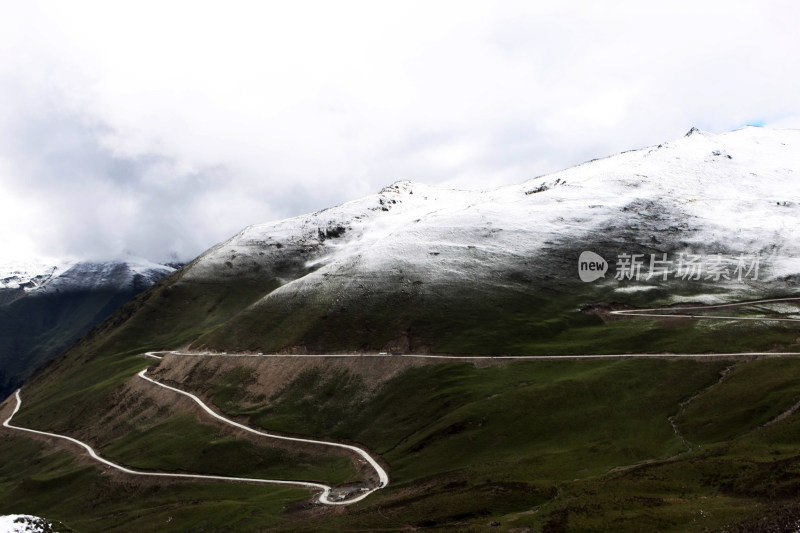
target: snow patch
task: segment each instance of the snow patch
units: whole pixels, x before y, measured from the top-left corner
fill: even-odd
[[[652,290],[658,287],[654,286],[643,286],[625,286],[616,288],[614,292],[625,293],[630,293],[643,292]]]
[[[0,533],[43,533],[46,531],[52,531],[53,525],[45,520],[41,518],[29,515],[5,515],[0,517]]]

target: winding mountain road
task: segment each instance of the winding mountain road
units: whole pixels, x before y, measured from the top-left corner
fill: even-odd
[[[165,472],[133,470],[110,461],[102,457],[88,444],[68,436],[16,426],[10,423],[21,407],[22,401],[19,388],[15,393],[16,401],[16,406],[12,414],[2,423],[4,427],[30,433],[69,441],[85,449],[93,459],[114,469],[130,475],[203,480],[229,481],[287,485],[323,491],[318,501],[325,504],[338,505],[346,504],[354,502],[333,502],[328,500],[331,488],[326,485],[310,482],[278,480],[251,478],[244,478],[224,476],[192,474],[169,473]]]
[[[725,353],[684,353],[680,354],[664,353],[635,353],[613,354],[571,355],[532,355],[526,356],[504,355],[490,356],[474,355],[466,356],[448,355],[402,354],[406,357],[451,360],[490,360],[494,359],[531,360],[583,359],[648,358],[683,357],[704,358],[725,357],[788,356],[800,356],[800,352],[729,352]],[[725,308],[745,307],[755,305],[794,302],[800,302],[800,297],[787,297],[789,298],[767,299],[734,303],[679,307],[664,307],[645,309],[615,310],[608,313],[612,315],[636,317],[687,318],[698,320],[757,321],[776,322],[800,322],[800,318],[741,317],[733,316],[721,316],[678,313],[686,311],[706,311]],[[375,354],[317,354],[311,355],[289,354],[273,354],[229,353],[189,352],[172,351],[168,352],[158,352],[184,356],[227,357],[275,357],[292,358],[315,357],[342,358],[378,357],[396,357],[385,353]]]
[[[378,476],[379,486],[368,489],[358,496],[344,501],[329,501],[328,496],[331,490],[328,486],[320,499],[320,503],[333,504],[351,504],[362,500],[375,491],[388,485],[389,481],[388,473],[368,452],[356,446],[340,443],[304,438],[284,436],[257,430],[224,417],[217,413],[195,395],[161,383],[145,375],[148,369],[144,369],[137,375],[141,378],[156,385],[189,397],[211,416],[227,424],[257,435],[278,440],[328,446],[343,449],[355,453],[363,459],[374,469]],[[160,359],[154,352],[147,352],[145,356]]]
[[[335,489],[325,484],[312,482],[210,475],[170,473],[164,472],[134,470],[108,460],[99,455],[92,447],[85,443],[69,436],[11,425],[12,420],[22,407],[21,388],[15,392],[16,404],[15,409],[2,425],[7,428],[69,441],[85,449],[93,459],[114,469],[131,475],[173,478],[268,484],[293,486],[321,491],[318,501],[326,505],[349,505],[361,501],[375,491],[387,486],[389,482],[389,475],[372,456],[362,449],[351,445],[318,440],[277,435],[257,430],[228,419],[216,413],[195,395],[161,383],[147,376],[147,368],[138,373],[138,377],[156,385],[189,397],[201,407],[206,413],[227,424],[258,435],[274,439],[328,446],[354,452],[366,461],[378,473],[379,485],[371,488],[364,487],[357,496],[347,498],[348,493],[337,498]],[[161,357],[152,352],[144,354],[152,358],[161,359]]]
[[[358,447],[347,444],[279,435],[257,430],[224,417],[217,413],[195,395],[159,382],[146,375],[148,369],[144,369],[137,376],[155,385],[189,397],[208,414],[226,424],[257,435],[279,440],[327,446],[346,450],[356,454],[368,463],[378,474],[379,485],[371,488],[364,487],[356,497],[347,498],[348,494],[333,496],[335,489],[325,484],[312,482],[179,473],[133,470],[105,459],[86,443],[64,435],[25,428],[10,423],[22,406],[21,389],[15,391],[16,406],[13,412],[3,423],[4,427],[21,431],[69,441],[85,449],[93,459],[112,468],[130,475],[201,480],[256,483],[293,486],[322,491],[317,501],[326,505],[349,505],[362,500],[377,490],[389,485],[389,475],[368,452]],[[714,353],[654,354],[650,353],[585,355],[481,356],[462,356],[409,354],[402,357],[455,360],[538,360],[583,359],[650,358],[691,357],[698,358],[725,357],[751,357],[766,356],[789,357],[800,356],[800,352],[740,352],[736,353]],[[713,305],[622,310],[610,311],[611,315],[637,317],[673,318],[679,317],[694,319],[790,322],[800,322],[800,318],[782,318],[719,316],[683,313],[687,311],[707,311],[715,309],[800,301],[800,297],[795,297]],[[322,357],[337,358],[396,357],[388,354],[334,354],[304,355],[290,354],[272,355],[240,353],[236,354],[191,353],[176,351],[164,352],[147,352],[145,356],[156,359],[163,359],[156,353],[166,353],[178,356],[209,357],[278,357],[287,358]]]

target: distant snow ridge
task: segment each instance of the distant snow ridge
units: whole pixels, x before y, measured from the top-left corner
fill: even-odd
[[[0,263],[0,289],[16,289],[33,290],[55,277],[59,276],[71,267],[76,261],[62,260],[32,259]]]
[[[146,288],[165,275],[175,271],[172,267],[155,263],[139,258],[125,258],[121,260],[101,262],[89,262],[42,260],[33,260],[0,264],[0,289],[21,289],[29,293],[67,292],[80,290],[119,289],[134,288],[141,289]]]
[[[55,533],[62,530],[49,522],[41,518],[29,515],[6,515],[0,517],[0,533]]]

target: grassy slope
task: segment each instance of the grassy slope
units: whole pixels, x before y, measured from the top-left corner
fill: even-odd
[[[206,531],[231,532],[259,530],[276,525],[282,512],[292,502],[309,494],[303,490],[270,486],[178,482],[146,484],[104,475],[95,467],[77,463],[73,455],[23,437],[3,435],[0,439],[0,455],[4,459],[0,464],[0,513],[11,512],[33,514],[63,521],[80,533],[146,531]]]
[[[306,479],[341,483],[357,479],[350,461],[341,454],[315,457],[270,446],[268,442],[254,443],[219,432],[219,426],[210,424],[208,419],[188,416],[165,405],[141,427],[132,427],[120,413],[115,424],[121,423],[128,430],[118,431],[92,431],[101,453],[123,464],[137,468],[239,476],[256,476],[283,479]],[[63,367],[60,372],[45,374],[23,390],[23,408],[14,421],[22,426],[74,435],[75,429],[108,424],[108,412],[118,412],[127,400],[117,396],[126,382],[137,372],[153,362],[136,356],[87,358],[74,367],[59,361]],[[74,388],[63,387],[62,378]],[[97,442],[98,433],[108,436]]]
[[[389,528],[416,526],[482,530],[490,521],[499,521],[502,529],[525,526],[537,531],[704,531],[755,519],[791,505],[800,490],[800,456],[795,446],[800,420],[790,417],[763,430],[758,427],[798,400],[799,360],[765,359],[753,362],[738,362],[730,376],[717,385],[719,372],[733,362],[659,361],[648,360],[589,362],[520,363],[480,369],[460,363],[417,368],[392,380],[366,407],[323,392],[298,403],[297,394],[308,385],[309,376],[302,376],[273,401],[274,406],[252,414],[257,423],[290,431],[315,431],[333,436],[352,436],[381,452],[392,467],[393,485],[344,517],[305,522],[304,529]],[[698,393],[678,422],[690,442],[701,441],[697,432],[685,424],[697,410],[710,420],[723,420],[728,432],[687,453],[666,419],[680,411],[679,403]],[[770,408],[732,409],[717,396],[760,397],[767,389],[771,393],[762,403]],[[322,409],[331,404],[344,413],[338,426],[308,417],[310,403]],[[615,467],[641,464],[636,468],[609,471]],[[327,390],[319,381],[313,390]],[[760,378],[771,375],[771,384]]]
[[[341,515],[285,515],[286,494],[302,499],[302,490],[288,493],[218,484],[170,487],[166,501],[155,501],[156,486],[122,488],[102,478],[92,467],[63,466],[72,459],[19,437],[4,440],[3,458],[10,458],[0,472],[0,512],[25,510],[60,519],[79,530],[93,531],[91,523],[111,515],[121,531],[135,531],[122,524],[133,517],[174,515],[174,531],[192,531],[201,517],[211,529],[231,526],[230,520],[260,509],[260,520],[236,524],[236,531],[259,531],[268,523],[294,530],[399,529],[408,526],[480,531],[492,520],[501,524],[498,530],[529,526],[535,531],[704,531],[775,513],[789,513],[800,487],[800,458],[794,445],[800,435],[800,422],[794,416],[761,430],[759,426],[798,400],[800,360],[766,359],[740,363],[718,384],[719,372],[733,361],[647,360],[526,362],[479,368],[461,362],[412,368],[389,381],[367,400],[359,380],[343,374],[302,373],[265,407],[248,411],[255,423],[272,429],[360,441],[381,454],[391,467],[392,485]],[[140,433],[108,449],[113,453],[152,445],[164,461],[195,466],[192,450],[153,434]],[[216,388],[216,402],[232,414],[248,412],[237,408],[237,379],[248,380],[245,366],[240,372],[229,372]],[[678,414],[678,426],[695,448],[687,454],[666,420]],[[214,442],[212,434],[203,437],[192,424],[169,431],[192,435],[194,441]],[[752,409],[726,398],[752,399]],[[654,460],[662,460],[629,469],[609,470]],[[680,402],[698,394],[681,414]],[[96,510],[82,503],[85,497],[96,500]],[[61,499],[64,490],[81,497]],[[125,506],[118,500],[120,491],[126,491]],[[703,421],[720,421],[716,429]],[[196,504],[199,514],[188,512]]]
[[[799,344],[796,326],[772,322],[752,324],[675,321],[666,323],[644,318],[628,319],[605,323],[596,315],[580,313],[579,309],[588,302],[618,302],[641,307],[657,306],[670,301],[666,290],[624,294],[615,293],[610,286],[562,284],[546,288],[521,283],[463,287],[453,286],[374,294],[355,283],[347,293],[271,299],[245,309],[193,341],[193,348],[269,353],[299,346],[309,353],[328,353],[342,351],[393,351],[462,354],[510,354],[514,355],[661,352],[687,352],[763,350]],[[687,297],[703,287],[683,287]]]
[[[613,494],[626,501],[622,524],[633,530],[652,505],[635,499],[644,489],[634,474],[603,475],[608,468],[677,453],[681,446],[665,419],[679,411],[678,403],[714,381],[719,363],[646,361],[615,363],[523,363],[481,370],[459,363],[410,370],[386,386],[370,402],[351,403],[362,385],[347,376],[305,375],[267,406],[249,412],[255,422],[269,428],[310,435],[336,437],[363,442],[383,455],[392,467],[393,487],[337,518],[314,519],[291,527],[390,527],[394,524],[476,524],[488,517],[503,518],[542,505],[536,515],[516,517],[514,522],[557,531],[560,524],[581,524],[581,512],[571,508],[592,505],[599,524],[618,513]],[[377,349],[402,333],[410,347],[450,353],[549,353],[738,350],[790,347],[798,336],[795,328],[769,325],[711,326],[698,322],[668,325],[639,319],[603,324],[598,317],[577,312],[579,305],[611,297],[599,287],[571,296],[565,287],[539,292],[517,288],[484,295],[448,289],[443,299],[413,293],[335,309],[318,302],[291,310],[249,307],[276,286],[277,281],[205,284],[183,282],[178,273],[137,298],[27,384],[20,424],[58,431],[82,427],[86,420],[101,420],[124,382],[149,363],[133,355],[145,350],[176,347],[193,342],[231,349],[281,348],[301,343],[311,350]],[[161,468],[215,468],[219,463],[208,458],[209,451],[252,453],[244,443],[216,445],[217,437],[198,421],[179,419],[186,426],[176,438],[173,421],[135,431],[108,445],[108,452],[127,462]],[[705,414],[690,407],[679,421],[691,433],[697,424],[697,440],[714,446],[754,423],[748,410],[713,431],[703,427]],[[693,496],[719,494],[694,474],[711,461],[699,456],[661,466]],[[696,504],[674,501],[673,481],[653,488],[665,518],[685,525]],[[5,494],[15,494],[31,476],[53,476],[53,466],[46,462],[26,474],[19,462],[0,479]],[[713,500],[733,518],[750,514],[757,499],[732,494]],[[219,406],[236,413],[236,375],[216,385]],[[770,398],[758,421],[792,400],[791,383]],[[306,472],[327,472],[344,481],[349,475],[340,464],[324,462],[307,467]],[[121,523],[155,505],[144,497],[116,517]],[[208,497],[226,501],[234,489],[222,485],[209,488]],[[160,459],[155,462],[136,452],[144,445],[157,447]],[[289,477],[305,476],[288,463],[276,468]],[[19,448],[21,440],[8,448],[8,458],[27,451]],[[191,517],[175,524],[176,530],[190,530]],[[765,367],[766,375],[785,375],[785,369]],[[42,503],[50,501],[51,486],[41,488]],[[627,297],[632,304],[650,304],[636,294]],[[59,513],[67,509],[56,501],[46,508]],[[187,445],[187,437],[203,441],[203,446]],[[229,472],[244,471],[232,460]],[[268,451],[255,453],[267,461]]]
[[[317,456],[264,445],[240,439],[220,431],[218,426],[197,421],[194,417],[185,415],[174,415],[144,430],[134,430],[104,446],[103,453],[108,458],[132,467],[147,470],[179,471],[229,476],[318,481],[334,484],[359,481],[350,462],[345,456]]]

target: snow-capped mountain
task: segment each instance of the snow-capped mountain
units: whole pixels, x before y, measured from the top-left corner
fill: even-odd
[[[778,278],[800,273],[800,239],[794,234],[800,223],[800,130],[772,130],[750,127],[718,136],[693,129],[682,139],[590,162],[518,185],[480,192],[438,189],[409,181],[398,182],[371,196],[312,214],[272,223],[252,226],[201,256],[188,270],[184,279],[246,276],[290,262],[304,275],[290,280],[266,298],[332,284],[330,279],[344,275],[350,280],[404,271],[409,281],[437,282],[455,279],[483,282],[490,272],[520,268],[553,276],[559,274],[534,260],[550,252],[573,248],[576,243],[599,250],[719,253],[729,257],[757,253],[770,260],[770,275]],[[576,277],[571,270],[562,276]]]
[[[21,289],[28,293],[59,291],[92,290],[115,288],[132,288],[139,287],[146,288],[165,275],[175,270],[171,267],[139,258],[126,257],[120,260],[97,262],[93,261],[59,260],[36,259],[0,264],[0,289]]]
[[[719,135],[693,129],[683,138],[593,161],[517,185],[486,191],[445,190],[409,181],[396,182],[374,195],[307,215],[250,227],[210,250],[185,267],[172,286],[214,310],[221,301],[231,306],[229,315],[215,317],[224,323],[194,341],[197,347],[303,351],[397,347],[416,339],[416,348],[423,351],[446,335],[457,337],[470,328],[484,332],[490,321],[495,331],[525,317],[521,309],[558,315],[586,301],[624,298],[650,291],[668,302],[685,300],[724,301],[791,292],[800,278],[800,179],[800,131],[747,128]],[[607,275],[591,284],[580,281],[577,261],[584,250],[597,253],[610,264]],[[220,289],[213,297],[203,293],[212,285]],[[626,257],[639,263],[635,268],[625,264]],[[235,286],[238,302],[229,293]]]
[[[456,353],[565,353],[595,349],[594,334],[609,335],[600,318],[579,311],[604,302],[643,306],[688,301],[725,302],[793,294],[800,279],[800,179],[800,131],[747,128],[719,135],[693,130],[680,139],[592,161],[517,185],[484,191],[449,190],[401,180],[370,196],[307,215],[250,227],[207,251],[104,325],[98,335],[159,338],[158,348],[185,347],[226,351],[406,351]],[[596,255],[607,270],[589,282],[579,275],[579,259],[585,251]],[[633,328],[623,335],[642,335],[641,348],[647,350],[645,330]],[[662,336],[677,335],[683,330],[673,329]],[[574,328],[587,328],[563,337]]]

